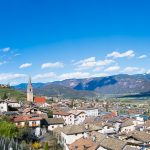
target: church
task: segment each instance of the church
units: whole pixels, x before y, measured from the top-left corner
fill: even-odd
[[[36,104],[41,104],[39,105],[44,104],[46,103],[46,101],[45,97],[34,97],[33,91],[32,80],[31,82],[31,77],[29,77],[29,79],[27,87],[27,101],[30,102],[34,102]]]
[[[31,79],[31,77],[29,77],[29,79],[27,87],[27,101],[32,102],[34,101],[33,93],[33,89]]]

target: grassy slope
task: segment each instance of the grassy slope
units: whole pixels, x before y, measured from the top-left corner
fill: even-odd
[[[26,98],[26,94],[22,92],[9,88],[0,88],[0,97],[3,97],[6,92],[7,96],[14,100],[19,101],[24,101]]]

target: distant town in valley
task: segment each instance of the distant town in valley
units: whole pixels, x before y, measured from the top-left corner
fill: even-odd
[[[0,150],[150,150],[150,0],[0,0]]]
[[[104,97],[92,97],[74,98],[66,98],[61,95],[48,97],[43,95],[41,96],[35,95],[31,77],[29,77],[26,91],[17,90],[9,85],[1,85],[0,89],[0,93],[3,92],[0,103],[1,122],[0,123],[1,149],[6,148],[6,149],[21,150],[34,149],[45,150],[49,149],[58,150],[74,150],[78,149],[95,150],[138,150],[149,147],[150,137],[150,101],[148,98],[144,99],[134,99],[126,97]],[[20,98],[20,94],[24,96],[24,98],[19,100],[16,95]]]

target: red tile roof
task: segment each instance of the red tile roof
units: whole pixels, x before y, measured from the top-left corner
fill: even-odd
[[[69,145],[69,149],[72,150],[76,150],[74,149],[81,150],[88,149],[92,148],[92,150],[95,150],[97,146],[96,143],[95,143],[90,139],[85,138],[81,138],[77,140],[73,143]]]
[[[22,116],[17,116],[14,118],[14,122],[19,122],[32,121],[42,120],[42,118],[38,116],[24,115],[20,115]]]
[[[68,116],[72,114],[72,113],[60,111],[55,111],[54,110],[53,115],[55,115]]]
[[[46,103],[46,101],[45,97],[35,97],[34,100],[35,103]]]

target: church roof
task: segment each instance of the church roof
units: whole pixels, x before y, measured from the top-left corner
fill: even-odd
[[[45,97],[35,97],[34,100],[35,103],[46,103],[46,101]]]

